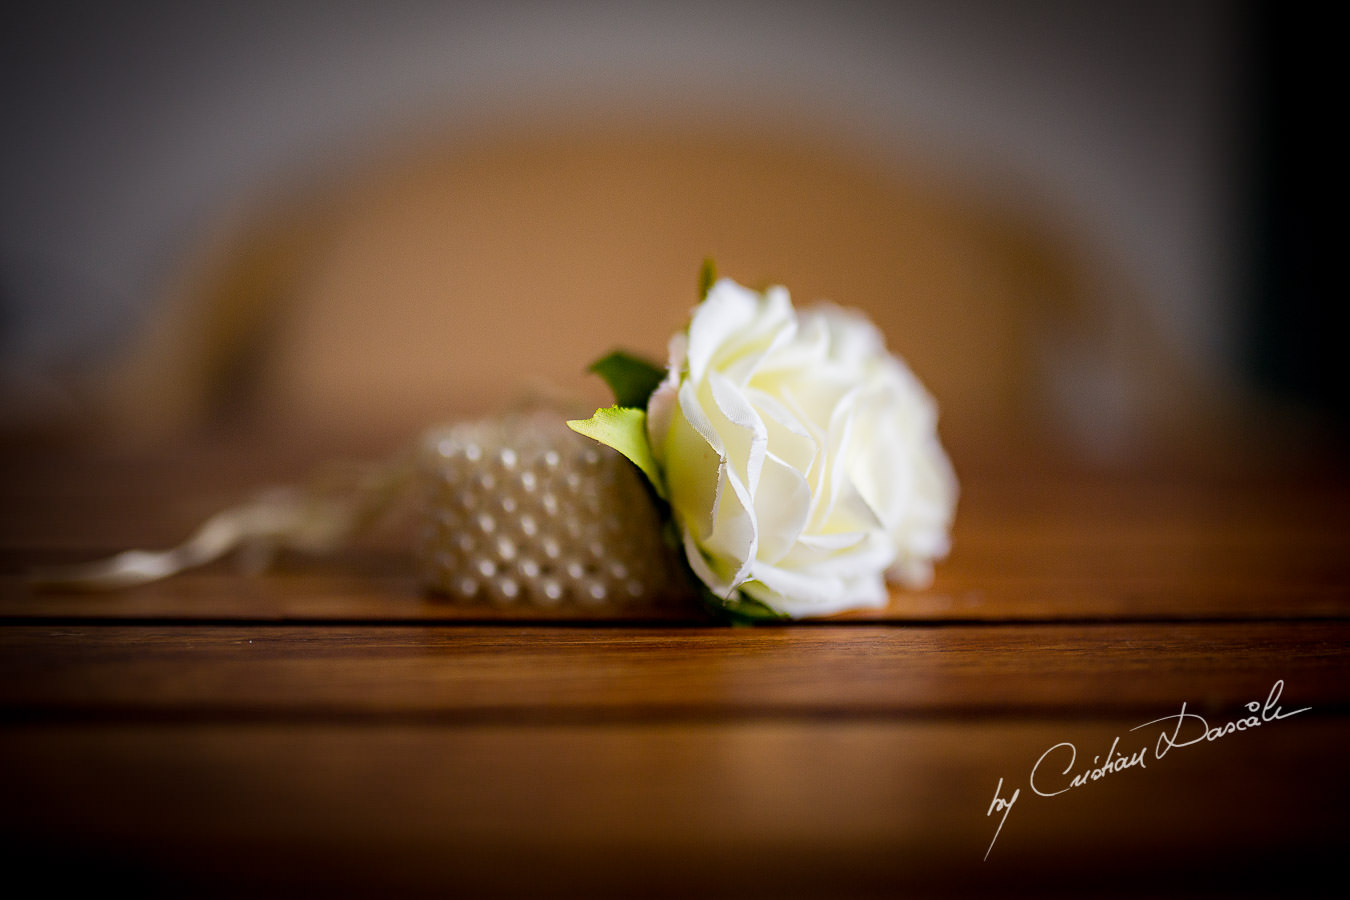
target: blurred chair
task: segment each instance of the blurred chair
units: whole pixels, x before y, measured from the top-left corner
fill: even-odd
[[[941,403],[944,432],[971,446],[1019,431],[1056,428],[1098,452],[1115,453],[1152,425],[1178,420],[1199,404],[1199,383],[1148,329],[1126,275],[1101,262],[1027,192],[920,159],[883,161],[805,130],[665,127],[616,122],[590,127],[505,128],[464,135],[427,136],[388,148],[362,165],[235,212],[185,264],[150,328],[107,382],[107,414],[120,435],[150,437],[181,432],[212,421],[259,428],[341,430],[404,429],[501,408],[541,384],[592,403],[606,400],[599,383],[582,372],[590,360],[619,345],[664,361],[666,339],[687,320],[702,259],[715,258],[721,273],[751,285],[785,283],[798,304],[824,299],[866,310]]]

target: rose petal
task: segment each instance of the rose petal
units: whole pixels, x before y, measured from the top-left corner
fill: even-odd
[[[853,575],[859,572],[880,571],[890,567],[897,556],[894,545],[882,531],[873,530],[865,532],[842,533],[838,535],[804,535],[784,558],[777,563],[780,567],[838,575]]]
[[[694,574],[714,595],[726,601],[737,588],[736,584],[715,570],[690,534],[686,531],[682,537],[686,557]]]
[[[723,440],[726,458],[735,469],[752,495],[756,491],[767,445],[767,431],[763,421],[739,388],[716,371],[709,371],[707,381],[713,403],[704,408],[711,425]]]
[[[699,543],[709,555],[711,564],[733,585],[739,585],[747,577],[757,553],[758,525],[748,492],[737,474],[731,467],[723,464],[719,472],[715,510],[711,533]]]
[[[864,364],[885,356],[885,346],[883,337],[872,322],[856,310],[845,309],[829,303],[820,303],[800,314],[801,321],[812,325],[819,322],[828,335],[831,358],[854,365]]]
[[[686,341],[672,341],[669,372],[649,402],[648,426],[656,459],[663,464],[673,509],[693,571],[719,596],[728,600],[737,588],[775,610],[797,617],[886,604],[885,573],[915,585],[931,577],[931,562],[945,553],[957,488],[950,464],[936,437],[936,406],[903,362],[887,354],[881,333],[859,313],[827,305],[796,315],[784,288],[757,294],[728,281],[718,281],[693,316]]]
[[[813,463],[820,451],[819,444],[807,426],[784,404],[772,396],[756,389],[751,389],[746,392],[747,399],[753,404],[765,426],[767,439],[766,449],[805,477],[809,475]]]
[[[703,302],[696,310],[690,323],[688,349],[689,378],[696,382],[703,379],[714,356],[746,329],[755,319],[761,303],[759,295],[727,279],[721,279],[712,286]]]
[[[758,525],[758,559],[768,563],[777,563],[797,542],[810,514],[811,504],[811,490],[803,475],[774,455],[768,454],[765,458],[758,490],[754,497],[754,513]]]
[[[920,589],[928,587],[933,579],[933,565],[930,557],[907,557],[899,560],[887,569],[886,576],[889,580],[899,583],[910,589]]]
[[[850,578],[807,574],[769,566],[758,566],[754,574],[754,580],[742,586],[746,593],[763,603],[794,618],[827,615],[858,608],[878,608],[886,605],[890,598],[880,573],[873,573]]]
[[[663,465],[666,457],[666,444],[672,422],[672,418],[678,405],[679,379],[668,377],[656,387],[649,399],[647,409],[647,427],[648,439],[655,458]]]
[[[678,390],[678,407],[671,416],[662,452],[658,458],[662,461],[669,499],[676,518],[684,529],[692,532],[697,540],[703,540],[712,532],[717,496],[719,473],[723,456],[721,442],[697,403],[692,383],[686,381]]]
[[[741,330],[715,354],[709,372],[716,371],[737,385],[744,386],[756,377],[761,367],[774,359],[783,348],[791,346],[796,333],[796,319],[785,290],[771,291],[763,299],[755,319]]]

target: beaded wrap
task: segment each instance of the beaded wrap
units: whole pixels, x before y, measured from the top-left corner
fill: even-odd
[[[458,603],[529,608],[569,608],[626,613],[688,596],[676,559],[661,537],[661,522],[648,488],[637,469],[617,452],[572,432],[557,415],[534,414],[458,423],[429,431],[422,440],[418,475],[422,520],[414,551],[424,586]]]

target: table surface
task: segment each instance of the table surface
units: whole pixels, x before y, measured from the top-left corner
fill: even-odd
[[[693,611],[619,620],[574,614],[529,623],[493,607],[461,607],[420,592],[396,530],[320,560],[290,556],[256,577],[219,563],[162,583],[114,593],[36,592],[24,577],[30,566],[84,560],[131,546],[165,547],[260,483],[299,479],[322,454],[309,445],[221,440],[156,453],[91,453],[29,445],[5,447],[0,479],[0,850],[11,876],[35,876],[51,890],[99,881],[157,893],[497,894],[615,896],[929,896],[995,891],[1043,895],[1315,893],[1340,858],[1350,786],[1350,484],[1336,457],[1275,456],[1093,468],[1022,451],[962,462],[963,491],[952,553],[929,590],[896,594],[886,612],[774,627],[721,628]]]

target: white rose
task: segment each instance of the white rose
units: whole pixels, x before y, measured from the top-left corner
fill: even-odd
[[[912,585],[927,583],[933,560],[945,555],[957,491],[955,477],[937,438],[935,404],[904,364],[886,352],[881,334],[861,314],[826,305],[797,314],[782,286],[760,295],[724,278],[715,284],[695,312],[688,330],[672,338],[667,376],[650,398],[647,413],[648,438],[692,569],[717,596],[730,604],[738,590],[774,611],[795,618],[887,604],[886,574]]]

